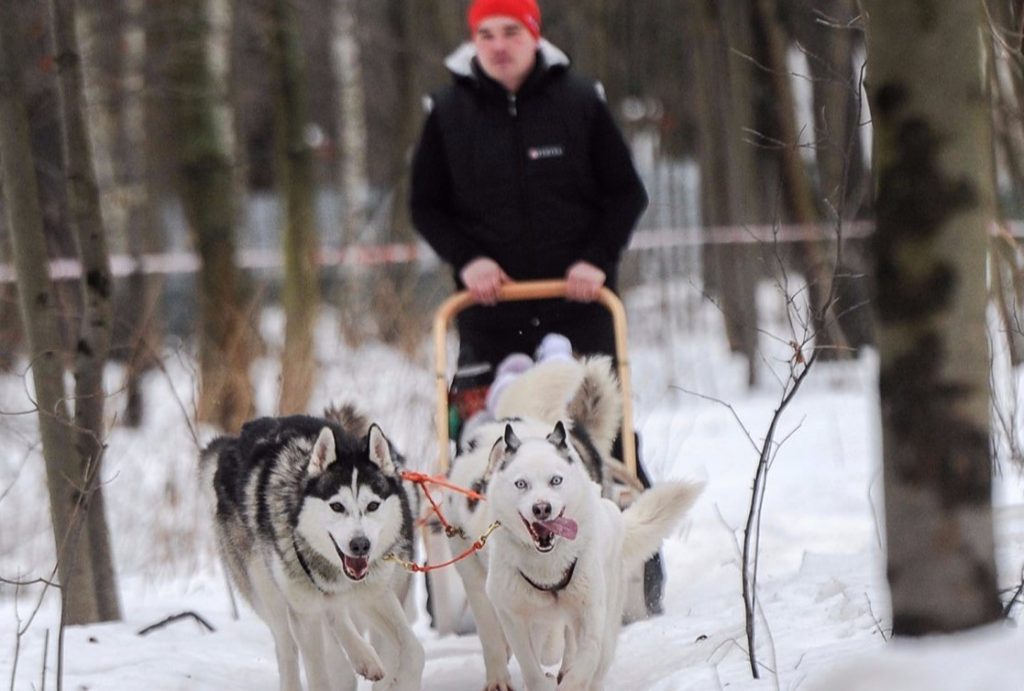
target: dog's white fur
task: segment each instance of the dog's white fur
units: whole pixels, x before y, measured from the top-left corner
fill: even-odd
[[[489,456],[488,514],[503,525],[491,540],[486,589],[501,626],[518,661],[527,691],[551,691],[556,688],[566,691],[595,691],[601,688],[614,655],[624,601],[627,573],[657,551],[662,541],[700,493],[702,486],[684,483],[664,483],[641,494],[625,511],[601,496],[600,487],[589,478],[572,446],[566,443],[565,427],[559,422],[545,437],[509,425]],[[573,523],[579,529],[574,538],[557,535],[542,542],[532,528],[538,507]],[[544,672],[541,665],[553,663],[562,650],[559,681]]]
[[[554,361],[539,364],[521,375],[508,385],[497,404],[496,411],[501,418],[509,418],[514,433],[521,439],[545,439],[559,420],[566,427],[575,424],[585,429],[600,457],[607,459],[621,424],[621,395],[608,356],[599,356],[570,362]],[[489,547],[483,551],[456,563],[481,640],[486,673],[485,691],[508,691],[512,688],[508,665],[509,649],[499,616],[486,591]],[[488,471],[490,450],[505,434],[506,421],[487,422],[474,429],[465,441],[469,449],[456,457],[449,478],[456,485],[482,490]],[[453,538],[453,552],[463,552],[488,528],[492,518],[484,503],[469,502],[461,495],[449,494],[446,500],[449,520],[464,531],[464,536]],[[643,610],[643,583],[636,575],[642,572],[642,560],[658,549],[660,536],[638,562],[631,559],[629,601],[639,600],[638,609]],[[562,632],[553,630],[538,633],[538,639],[545,638],[546,662],[556,663],[561,656]],[[648,499],[630,512],[640,518]],[[632,545],[650,544],[646,537],[638,534]],[[596,505],[603,508],[616,505],[607,501]],[[602,489],[592,482],[594,491],[600,496]],[[653,525],[649,520],[639,520],[638,525]],[[604,472],[605,483],[610,483],[609,473]],[[616,612],[622,612],[622,607],[616,604]],[[507,529],[500,528],[495,537]]]
[[[485,549],[457,562],[455,566],[463,584],[481,643],[486,673],[485,691],[512,691],[512,686],[508,668],[508,646],[495,610],[486,594],[487,556],[491,548],[489,544]],[[485,489],[481,479],[486,476],[490,446],[503,432],[505,423],[490,422],[473,432],[474,439],[481,440],[480,444],[467,453],[459,456],[451,468],[450,479],[455,485]],[[487,510],[483,502],[473,505],[461,495],[449,493],[446,499],[448,520],[464,534],[451,537],[453,553],[461,553],[470,548],[474,540],[483,535],[490,523]],[[523,434],[545,434],[550,429],[541,423],[521,420],[512,424]]]
[[[522,436],[546,436],[556,421],[570,418],[585,427],[599,454],[609,455],[621,421],[621,400],[609,357],[598,356],[574,361],[550,361],[536,365],[508,385],[497,403],[496,412],[500,418],[514,418],[513,427]],[[508,646],[493,606],[486,595],[487,559],[486,549],[456,563],[456,569],[462,581],[481,642],[486,672],[485,691],[508,691],[512,688],[508,668]],[[505,422],[491,421],[476,427],[465,441],[471,450],[456,456],[448,478],[457,486],[483,488],[491,446],[504,434]],[[453,552],[462,553],[488,528],[490,521],[483,505],[467,501],[461,494],[449,493],[446,498],[446,514],[453,525],[462,529],[464,535],[451,538]]]
[[[528,418],[553,425],[556,421],[576,421],[584,426],[595,447],[603,454],[609,454],[620,429],[622,416],[622,403],[617,381],[612,371],[611,358],[603,355],[572,361],[556,360],[540,363],[525,372],[508,384],[496,405],[496,418],[500,420],[521,417]]]

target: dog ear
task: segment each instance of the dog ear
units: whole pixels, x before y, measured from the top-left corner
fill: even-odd
[[[503,440],[508,450],[508,453],[513,453],[517,451],[521,445],[521,442],[515,434],[511,424],[507,423],[503,436]]]
[[[320,432],[312,450],[309,463],[309,474],[313,476],[322,474],[329,465],[336,460],[336,449],[334,435],[332,431],[329,427],[324,427]]]
[[[481,481],[485,484],[489,482],[494,473],[504,468],[509,457],[521,446],[521,442],[514,432],[510,423],[506,425],[504,433],[494,444],[490,452],[486,471]]]
[[[556,423],[552,432],[545,438],[560,451],[564,451],[568,449],[567,440],[567,432],[563,423],[560,419]]]
[[[396,475],[396,466],[390,442],[376,423],[370,425],[368,436],[368,446],[367,453],[369,458],[374,464],[378,465],[385,474],[390,475]]]

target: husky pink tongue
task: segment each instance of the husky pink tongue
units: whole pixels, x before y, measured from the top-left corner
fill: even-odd
[[[561,516],[541,523],[545,528],[553,533],[568,539],[572,540],[576,537],[578,528],[577,523],[571,519]]]
[[[368,560],[364,557],[351,557],[347,555],[343,556],[345,566],[350,575],[356,579],[360,579],[365,576],[368,569]]]

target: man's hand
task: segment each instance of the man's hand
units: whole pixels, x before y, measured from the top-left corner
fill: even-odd
[[[599,268],[585,261],[578,261],[569,267],[565,277],[567,282],[567,292],[566,297],[571,300],[583,302],[591,302],[597,298],[600,290],[604,285],[606,274]]]
[[[466,264],[460,272],[460,277],[463,283],[471,293],[478,304],[493,305],[497,303],[497,297],[500,286],[511,281],[509,277],[495,261],[486,257],[479,257]]]

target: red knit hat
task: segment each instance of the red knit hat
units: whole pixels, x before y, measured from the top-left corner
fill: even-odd
[[[474,0],[470,6],[467,15],[467,19],[471,34],[475,34],[480,23],[491,16],[505,16],[510,17],[522,23],[535,38],[539,39],[541,15],[536,0]]]

